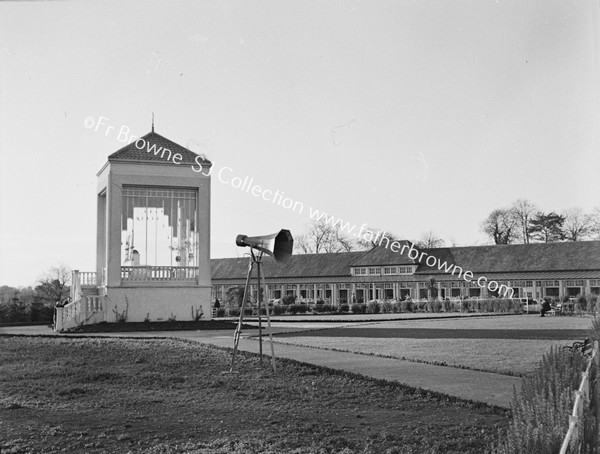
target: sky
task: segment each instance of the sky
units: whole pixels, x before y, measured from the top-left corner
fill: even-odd
[[[490,212],[525,197],[546,212],[580,207],[587,211],[600,204],[599,99],[599,3],[588,0],[489,0],[297,1],[247,1],[109,2],[1,2],[0,10],[0,285],[31,286],[50,267],[60,263],[84,271],[94,270],[96,234],[96,175],[110,154],[124,146],[125,136],[148,134],[154,112],[156,132],[212,160],[216,169],[230,167],[229,177],[212,176],[211,257],[235,257],[247,252],[234,246],[236,234],[261,235],[287,228],[296,236],[309,229],[310,209],[331,214],[353,225],[367,224],[412,240],[429,229],[452,245],[490,244],[479,226]],[[263,188],[279,192],[304,206],[303,212],[289,210],[231,187],[230,178],[248,176]]]

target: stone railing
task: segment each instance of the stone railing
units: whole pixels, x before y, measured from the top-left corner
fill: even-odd
[[[92,324],[107,321],[106,314],[106,297],[98,295],[86,295],[75,301],[70,302],[63,307],[56,307],[55,331],[62,331],[70,329],[83,324]]]
[[[199,275],[197,267],[157,266],[121,266],[121,279],[125,282],[162,282],[185,281],[196,281]]]
[[[82,272],[74,271],[79,274],[79,282],[82,287],[96,287],[97,285],[97,273],[95,272]]]

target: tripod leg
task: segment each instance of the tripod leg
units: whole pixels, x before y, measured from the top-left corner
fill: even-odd
[[[233,372],[236,354],[237,352],[242,328],[245,306],[249,289],[250,281],[254,263],[253,256],[250,260],[244,291],[238,324],[234,333],[234,346],[231,365],[230,368],[230,372]]]
[[[262,330],[262,320],[261,311],[262,307],[261,286],[261,262],[257,260],[256,265],[257,273],[257,277],[258,309],[259,333],[259,351],[260,361],[261,367],[263,360],[263,353]]]
[[[271,360],[272,364],[273,372],[276,372],[276,367],[273,338],[272,335],[270,315],[268,300],[265,305],[266,309],[267,323],[269,334],[269,340],[271,352]],[[266,286],[266,282],[264,274],[262,276],[262,285],[264,289],[264,294],[266,295],[267,288]],[[259,288],[261,284],[259,280]]]

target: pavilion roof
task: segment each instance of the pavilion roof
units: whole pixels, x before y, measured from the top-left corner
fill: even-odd
[[[139,138],[138,141],[131,143],[111,154],[108,158],[109,161],[141,161],[162,162],[166,164],[177,165],[172,160],[168,158],[168,152],[162,156],[162,151],[166,149],[171,151],[171,157],[178,152],[182,157],[181,164],[188,164],[190,165],[197,164],[196,158],[200,157],[202,162],[209,165],[212,163],[205,158],[153,131]],[[135,144],[140,145],[144,145],[140,148]]]

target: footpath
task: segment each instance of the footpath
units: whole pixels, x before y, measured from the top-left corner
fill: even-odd
[[[476,402],[481,402],[500,407],[509,408],[514,394],[514,389],[520,390],[521,378],[492,373],[418,363],[409,361],[283,344],[274,342],[275,358],[284,358],[389,381],[394,381],[416,388],[420,388]],[[57,334],[46,326],[24,326],[22,327],[0,327],[0,335],[52,335],[68,337],[105,337],[138,338],[142,337],[153,338],[181,338],[222,348],[233,348],[233,331],[178,331],[144,332],[77,334]],[[240,340],[239,350],[259,354],[259,341],[253,337],[258,334],[257,330],[245,330]],[[267,336],[263,340],[263,353],[268,361],[270,356],[270,346]],[[287,329],[276,329],[273,331],[290,331],[303,328],[292,329],[288,324]],[[303,329],[311,329],[304,325]]]

